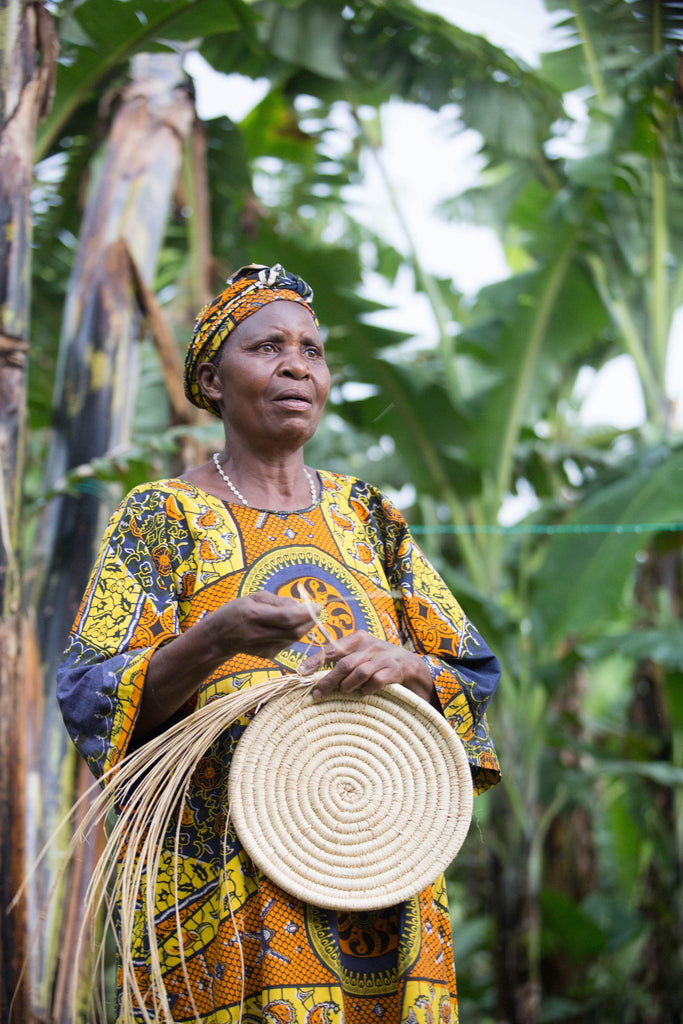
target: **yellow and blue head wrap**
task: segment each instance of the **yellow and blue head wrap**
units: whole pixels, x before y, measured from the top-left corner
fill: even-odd
[[[311,314],[317,325],[318,321],[312,306],[313,291],[303,279],[286,271],[279,263],[271,267],[253,264],[242,268],[228,278],[226,288],[213,300],[201,310],[196,320],[192,338],[186,355],[184,375],[184,388],[186,396],[191,403],[218,416],[220,412],[204,394],[198,384],[196,370],[200,363],[213,360],[221,346],[232,330],[242,321],[270,302],[280,300],[292,301],[303,305]]]

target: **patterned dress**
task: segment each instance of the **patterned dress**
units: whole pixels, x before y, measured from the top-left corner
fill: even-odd
[[[139,706],[147,666],[154,650],[230,599],[263,590],[298,598],[302,592],[323,606],[322,622],[335,639],[359,629],[425,655],[444,714],[465,743],[477,793],[498,780],[498,765],[483,712],[500,676],[498,663],[413,540],[401,515],[381,493],[358,480],[324,472],[319,502],[300,512],[276,513],[225,503],[182,480],[163,481],[133,489],[111,519],[59,671],[58,694],[69,733],[96,776],[126,755]],[[228,833],[227,863],[222,859],[227,779],[232,752],[247,719],[233,724],[207,752],[196,769],[181,827],[181,859],[176,897],[171,854],[176,824],[171,826],[156,893],[156,940],[175,1021],[194,1020],[179,960],[175,913],[178,900],[186,962],[197,1008],[205,1024],[237,1024],[242,986],[240,946],[244,956],[244,1024],[454,1024],[457,1020],[456,989],[447,901],[442,877],[410,901],[381,912],[334,913],[304,904],[275,886],[249,861],[233,831]],[[180,715],[220,695],[293,670],[313,647],[326,642],[318,628],[271,660],[238,653],[212,673]],[[141,917],[134,935],[134,956],[142,992],[146,986],[148,940]]]

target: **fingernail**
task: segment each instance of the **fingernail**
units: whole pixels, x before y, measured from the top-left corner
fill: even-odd
[[[319,689],[315,688],[311,692],[312,700],[317,701],[321,700],[323,696],[322,692]]]

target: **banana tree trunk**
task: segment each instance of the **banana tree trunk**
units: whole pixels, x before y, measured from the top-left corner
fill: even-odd
[[[27,674],[28,619],[22,616],[19,544],[20,500],[25,442],[31,240],[30,190],[32,181],[35,132],[38,119],[47,111],[51,98],[57,43],[52,19],[42,6],[15,0],[6,0],[0,6],[0,248],[0,652],[0,834],[0,1021],[5,1024],[14,998],[14,1019],[31,1024],[28,990],[21,973],[28,949],[25,902],[21,901],[11,913],[6,910],[26,870],[26,760],[29,719],[37,710],[29,701]]]
[[[53,439],[48,468],[48,486],[52,486],[67,470],[101,455],[128,440],[132,407],[137,388],[137,346],[141,321],[135,279],[151,284],[181,163],[182,144],[194,121],[194,109],[178,54],[157,54],[134,57],[130,85],[125,89],[86,204],[75,262],[65,302],[55,398]],[[41,772],[43,812],[47,832],[86,784],[87,770],[76,758],[58,716],[54,694],[55,669],[95,557],[106,507],[93,490],[55,500],[41,531],[48,544],[45,551],[46,581],[39,609],[39,632],[45,676],[46,712]],[[97,850],[86,850],[77,875],[63,883],[47,923],[39,973],[43,982],[42,1008],[54,1023],[70,1019],[71,940],[81,921],[83,895]],[[60,787],[47,785],[50,779],[60,779]]]

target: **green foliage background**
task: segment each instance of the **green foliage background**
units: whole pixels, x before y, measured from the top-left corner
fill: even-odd
[[[491,44],[403,0],[86,0],[56,4],[61,50],[55,102],[39,133],[36,175],[29,454],[26,481],[25,560],[36,604],[49,555],[35,541],[61,495],[97,494],[109,508],[122,488],[178,470],[182,442],[211,446],[210,427],[171,424],[169,401],[152,342],[140,339],[139,367],[126,386],[135,413],[125,442],[47,481],[42,468],[65,410],[53,403],[62,311],[78,241],[84,197],[102,159],[109,123],[135,53],[198,50],[215,69],[269,80],[266,97],[237,125],[222,117],[204,123],[213,258],[211,286],[243,262],[281,262],[313,282],[335,382],[327,419],[308,451],[308,462],[359,475],[391,491],[411,481],[416,497],[407,514],[424,546],[504,664],[504,679],[491,716],[505,774],[499,790],[481,800],[467,845],[449,875],[463,1022],[671,1022],[680,1020],[683,934],[681,796],[683,781],[683,662],[680,649],[683,450],[667,390],[666,368],[674,314],[683,301],[680,6],[663,0],[546,0],[565,28],[566,45],[531,68]],[[408,234],[402,252],[352,217],[345,187],[360,180],[364,161],[382,161],[381,105],[394,98],[452,114],[452,131],[477,130],[486,166],[476,187],[442,204],[442,216],[490,225],[497,231],[514,271],[466,303],[449,280],[432,276],[421,264]],[[197,211],[188,200],[190,182],[205,171],[188,155],[157,263],[156,292],[183,352],[198,303]],[[624,352],[633,358],[647,406],[646,423],[629,431],[582,428],[573,397],[578,373]],[[375,326],[367,317],[381,306],[362,297],[365,276],[373,271],[392,283],[404,266],[431,306],[433,346],[416,351],[404,334]],[[528,484],[538,499],[538,509],[515,532],[495,530],[505,498]],[[354,127],[343,153],[328,146],[339,104]],[[564,102],[576,90],[586,103],[586,122],[575,124]],[[556,157],[553,141],[580,138],[578,157]],[[399,226],[403,212],[385,177]],[[353,400],[350,382],[368,386]]]

